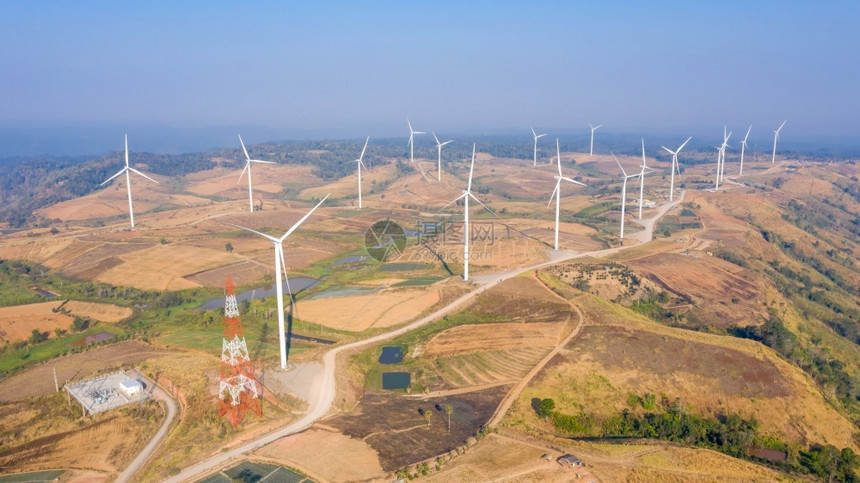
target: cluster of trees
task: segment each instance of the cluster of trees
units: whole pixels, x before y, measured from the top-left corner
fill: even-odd
[[[685,411],[685,406],[679,397],[671,401],[665,395],[658,406],[656,395],[648,393],[641,398],[631,394],[632,400],[646,410],[641,415],[626,408],[619,414],[599,422],[584,412],[573,415],[567,415],[555,410],[555,402],[551,399],[538,400],[536,409],[539,415],[550,420],[556,428],[574,436],[589,436],[597,434],[602,437],[659,439],[694,446],[714,449],[735,457],[756,460],[790,471],[809,473],[835,481],[856,481],[860,458],[849,447],[840,450],[833,446],[813,445],[804,450],[758,433],[758,421],[753,417],[746,419],[738,414],[720,414],[713,418],[702,417]],[[781,462],[761,459],[750,454],[755,450],[764,447],[786,452],[786,460]]]
[[[803,347],[795,334],[788,329],[775,311],[771,310],[769,321],[759,326],[733,327],[728,330],[734,336],[758,341],[771,348],[812,376],[820,386],[831,388],[844,404],[851,406],[860,402],[860,391],[858,391],[857,383],[844,369],[844,363],[824,353]]]

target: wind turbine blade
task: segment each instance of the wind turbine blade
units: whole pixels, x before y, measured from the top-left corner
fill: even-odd
[[[548,209],[553,200],[556,194],[560,189],[560,179],[556,184],[553,190],[550,198],[547,204]]]
[[[752,126],[750,125],[744,139],[744,143],[746,143],[747,140],[750,133],[751,129]]]
[[[127,133],[125,136],[125,164],[127,168],[129,165],[129,153],[128,148]]]
[[[495,213],[476,197],[472,194],[471,193],[467,193],[472,199],[478,203],[488,211],[495,216],[497,216]]]
[[[100,187],[106,184],[120,175],[125,173],[125,171],[129,168],[122,168],[119,172],[112,176],[102,183],[101,183]]]
[[[254,159],[250,159],[249,162],[259,163],[264,164],[277,164],[276,162],[270,161],[260,160]]]
[[[675,154],[680,152],[683,147],[692,139],[691,135],[690,138],[689,136],[676,151]]]
[[[595,129],[593,125],[589,122],[588,123],[588,124],[591,130],[593,131]]]
[[[414,131],[414,134],[424,134],[427,132]]]
[[[160,184],[157,181],[139,171],[133,168],[127,168],[131,171],[147,179],[156,183],[156,184]]]
[[[537,138],[539,138],[543,137],[547,135],[546,133],[538,135],[537,134]]]
[[[240,174],[240,176],[237,181],[237,185],[240,182],[245,173],[249,168],[251,161],[252,160],[248,159],[245,166]]]
[[[435,134],[435,132],[432,132],[432,134],[437,144],[441,146],[441,142],[440,144],[438,137]]]
[[[467,193],[471,193],[471,188],[473,172],[475,156],[475,152],[476,146],[473,142],[473,150],[471,162],[470,169],[469,177],[467,187]]]
[[[533,133],[533,137],[537,138],[537,135],[533,127],[529,127],[531,128],[531,132]]]
[[[441,143],[441,146],[447,145],[448,144],[454,141],[452,140],[451,140]]]
[[[666,147],[661,145],[661,149],[662,148],[669,153],[674,155],[676,153],[671,150],[667,148]]]
[[[646,167],[646,159],[644,143],[644,138],[641,139],[642,149],[642,157],[643,167]]]
[[[240,134],[237,134],[239,138],[240,142],[241,145],[247,160],[249,160],[251,159],[245,146],[242,139]]]
[[[783,128],[787,121],[788,120],[784,120],[783,122],[777,130],[778,133],[782,128]]]
[[[223,224],[231,226],[247,231],[254,233],[266,238],[274,243],[278,243],[278,239],[274,237],[264,233],[245,227],[231,223],[223,222]]]
[[[602,127],[602,125],[598,125],[598,126],[594,128],[595,131],[600,128]]]
[[[557,164],[559,176],[561,178],[562,174],[560,162],[560,152],[559,141],[557,137]]]
[[[620,163],[616,156],[615,157],[614,153],[611,153],[617,164],[621,170],[623,174],[627,179],[630,176],[627,176],[626,172],[623,167]]]
[[[571,178],[565,177],[561,177],[561,179],[562,179],[569,182],[577,184],[582,186],[586,186],[584,183],[577,181]]]
[[[360,163],[362,160],[369,142],[369,135],[366,140],[365,144],[361,152],[359,159]]]
[[[408,118],[407,119],[406,118],[409,128],[411,134],[413,131],[411,124]]]
[[[437,213],[441,213],[443,211],[449,206],[450,206],[458,201],[468,195],[469,194],[464,192],[464,193],[459,196],[444,206],[439,210],[438,209]]]
[[[305,215],[292,226],[280,239],[281,243],[285,239],[300,225],[322,204],[324,203],[329,196],[328,193],[320,202]]]

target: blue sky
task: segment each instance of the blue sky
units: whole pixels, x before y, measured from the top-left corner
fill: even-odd
[[[783,119],[789,119],[781,139],[852,138],[860,131],[860,41],[854,25],[860,17],[860,2],[759,1],[755,2],[574,2],[372,2],[148,2],[4,2],[0,4],[0,129],[26,129],[110,127],[122,132],[143,127],[199,130],[260,125],[259,138],[402,136],[408,115],[417,129],[464,134],[527,132],[529,124],[554,133],[587,129],[587,121],[604,124],[606,131],[645,133],[721,132],[723,123],[740,132],[753,123],[753,136],[769,137]]]

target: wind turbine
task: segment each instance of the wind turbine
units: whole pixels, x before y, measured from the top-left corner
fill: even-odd
[[[125,173],[129,205],[130,220],[131,228],[134,228],[134,220],[132,198],[130,184],[130,177],[129,173],[130,171],[135,173],[158,184],[158,182],[139,171],[129,166],[129,154],[128,150],[127,133],[125,136],[125,166],[117,173],[99,185],[102,186],[119,176]]]
[[[469,256],[469,243],[470,239],[469,222],[469,199],[472,198],[491,213],[494,213],[488,207],[472,194],[471,189],[475,156],[475,144],[473,144],[473,150],[467,187],[462,194],[443,207],[439,212],[463,198],[464,202],[464,280],[468,282]]]
[[[362,207],[361,177],[361,169],[364,168],[367,172],[367,168],[364,164],[362,160],[368,144],[369,140],[369,136],[368,136],[359,158],[355,160],[357,166],[358,186],[358,200],[359,204],[358,208],[361,209]]]
[[[751,129],[752,126],[750,125],[747,132],[745,137],[741,142],[741,153],[740,162],[739,177],[742,176],[743,172],[743,165],[745,149],[747,145],[748,136],[749,136]]]
[[[680,175],[678,164],[678,154],[683,148],[691,139],[689,136],[675,151],[670,150],[664,146],[661,146],[664,150],[672,154],[671,180],[670,183],[670,201],[674,200],[673,199],[674,189],[674,180],[676,169]]]
[[[441,181],[441,150],[443,146],[452,142],[454,140],[449,140],[445,142],[440,143],[438,136],[437,138],[434,131],[433,134],[434,138],[437,144],[438,153],[437,166],[437,181]]]
[[[715,190],[718,190],[719,186],[719,182],[724,179],[725,163],[725,152],[728,145],[728,141],[732,134],[733,133],[729,131],[727,135],[724,127],[724,140],[721,146],[717,147],[718,153],[718,163],[716,175],[716,179]]]
[[[641,175],[639,174],[626,175],[626,172],[618,160],[612,152],[612,155],[621,170],[624,177],[622,189],[622,204],[620,231],[620,238],[623,239],[624,231],[624,222],[626,202],[626,190],[627,180]]]
[[[775,132],[774,130],[774,142],[772,160],[772,165],[775,161],[775,154],[776,150],[777,142],[779,138],[779,133],[787,121],[788,120],[784,120],[782,124],[780,126]]]
[[[246,157],[246,164],[237,182],[237,185],[247,170],[248,176],[248,182],[249,198],[250,212],[254,212],[252,190],[251,167],[251,163],[272,164],[276,164],[275,162],[251,159],[240,135],[238,135],[243,150]]]
[[[533,134],[534,142],[534,157],[533,166],[536,166],[537,144],[539,138],[547,135],[545,134],[540,134],[538,135],[531,126],[531,130]]]
[[[573,179],[563,176],[560,164],[560,151],[559,142],[557,138],[557,153],[559,161],[558,166],[558,174],[554,177],[557,181],[548,204],[552,202],[554,196],[556,200],[555,225],[554,250],[558,250],[559,223],[560,207],[560,201],[561,195],[560,191],[561,181],[566,181],[583,186],[587,186],[586,185]]]
[[[646,168],[650,173],[654,170],[646,166],[646,160],[644,142],[644,137],[642,140],[642,165],[640,166],[641,170],[639,175],[640,179],[640,189],[639,206],[639,210],[638,219],[642,219],[643,202],[644,188],[644,176],[646,173]]]
[[[242,226],[226,223],[231,226],[257,234],[269,240],[274,244],[275,260],[276,289],[278,313],[279,343],[280,348],[281,368],[286,369],[287,365],[286,342],[283,297],[283,290],[281,274],[283,269],[283,274],[286,278],[286,283],[292,304],[293,297],[289,284],[282,244],[285,239],[300,225],[329,197],[328,193],[318,204],[293,225],[282,237],[278,238]]]
[[[414,131],[408,118],[407,117],[407,122],[410,132],[409,140],[408,143],[410,147],[410,162],[414,163],[414,134],[424,134],[426,132]]]
[[[592,126],[590,122],[588,123],[591,129],[590,153],[590,156],[593,156],[593,150],[594,132],[601,127],[603,126],[601,125],[596,126]]]

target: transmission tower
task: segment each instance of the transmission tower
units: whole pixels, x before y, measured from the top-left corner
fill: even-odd
[[[239,314],[232,278],[228,277],[226,284],[226,295],[221,362],[219,397],[219,418],[226,414],[234,429],[239,426],[247,409],[252,411],[262,418],[260,395],[257,381],[254,375]]]

